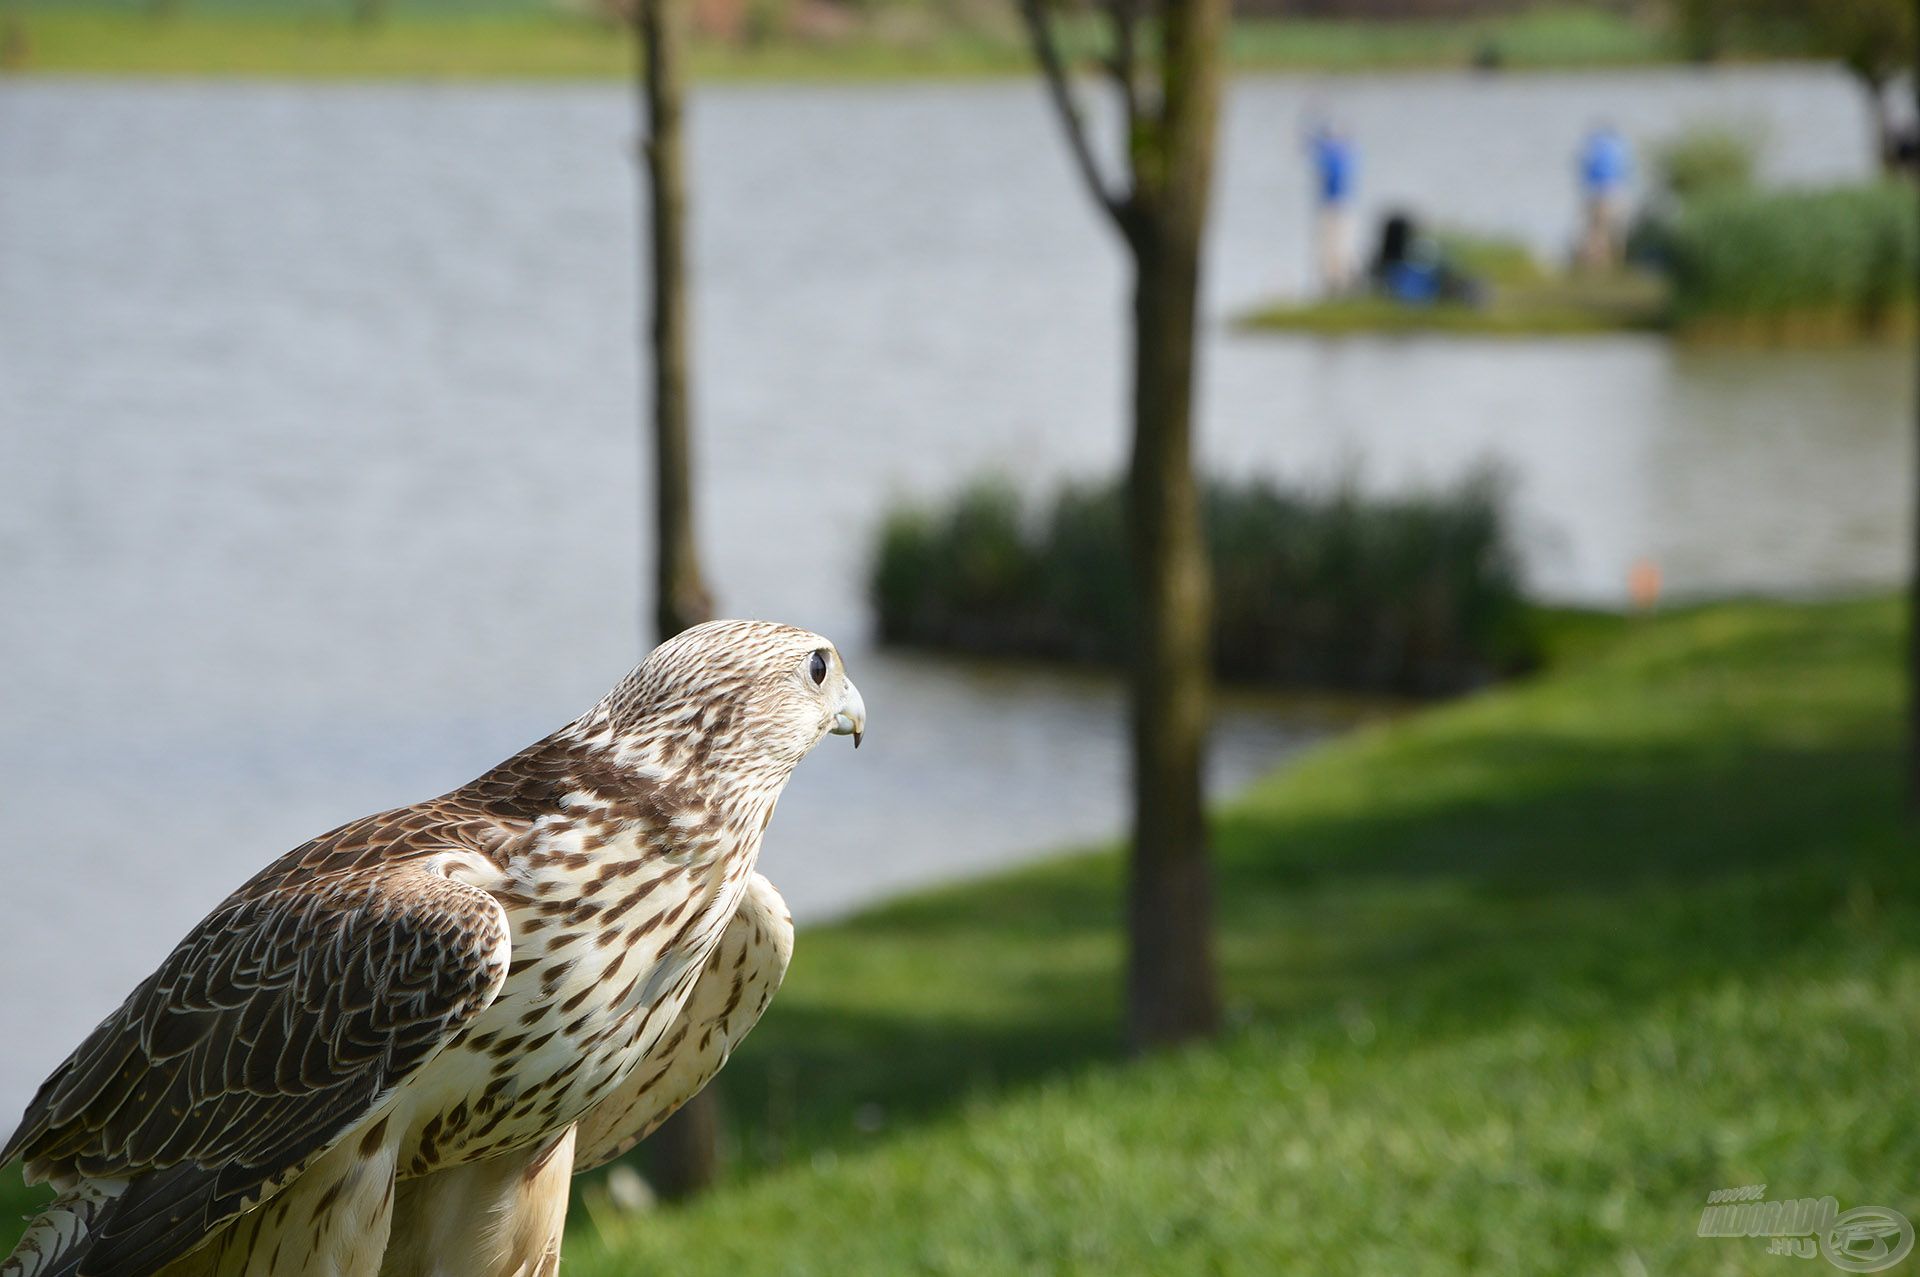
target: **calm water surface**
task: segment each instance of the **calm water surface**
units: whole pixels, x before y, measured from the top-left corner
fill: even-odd
[[[0,84],[0,639],[9,679],[0,726],[0,954],[0,1126],[46,1069],[225,891],[278,852],[343,819],[449,788],[590,704],[639,654],[631,110],[618,87],[274,86],[15,81]],[[725,609],[801,622],[838,638],[872,708],[871,741],[857,756],[834,740],[803,767],[776,820],[764,865],[805,918],[1117,829],[1124,758],[1117,691],[1100,679],[885,656],[871,650],[860,586],[870,527],[886,502],[992,466],[1035,484],[1110,471],[1121,461],[1122,260],[1075,186],[1041,100],[1029,84],[879,88],[730,88],[701,94],[694,113],[703,537]],[[1361,139],[1369,208],[1408,201],[1449,222],[1509,231],[1558,254],[1577,214],[1567,159],[1581,130],[1603,114],[1643,141],[1703,119],[1761,130],[1770,178],[1817,181],[1866,171],[1865,129],[1853,88],[1836,72],[1246,80],[1232,94],[1210,279],[1202,451],[1215,469],[1388,486],[1445,480],[1486,459],[1510,470],[1534,585],[1553,597],[1612,600],[1636,556],[1656,557],[1676,591],[1798,591],[1889,579],[1900,563],[1908,372],[1899,351],[1694,352],[1642,338],[1539,342],[1272,339],[1235,335],[1224,320],[1257,298],[1305,286],[1307,195],[1297,141],[1309,112],[1331,111]],[[1351,710],[1237,701],[1223,714],[1213,781],[1227,789],[1350,720]]]

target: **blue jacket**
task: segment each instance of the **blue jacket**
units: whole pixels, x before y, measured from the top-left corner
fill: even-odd
[[[1323,132],[1315,135],[1312,142],[1312,154],[1318,180],[1318,192],[1321,202],[1328,204],[1342,204],[1351,197],[1355,181],[1357,163],[1354,148],[1344,139],[1331,133]]]
[[[1631,154],[1626,140],[1618,133],[1609,129],[1600,129],[1590,134],[1582,148],[1579,165],[1582,186],[1589,195],[1604,195],[1612,193],[1624,185],[1631,172]]]

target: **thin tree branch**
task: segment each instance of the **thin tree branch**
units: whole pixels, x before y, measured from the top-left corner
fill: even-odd
[[[1094,200],[1112,219],[1123,234],[1130,234],[1129,196],[1109,186],[1094,155],[1084,119],[1081,113],[1052,28],[1044,7],[1046,0],[1021,0],[1020,6],[1028,27],[1032,43],[1075,162]]]
[[[1138,52],[1137,31],[1140,14],[1140,0],[1109,0],[1105,7],[1113,27],[1114,51],[1105,64],[1114,81],[1124,107],[1128,148],[1132,148],[1141,119],[1142,107],[1138,74]]]

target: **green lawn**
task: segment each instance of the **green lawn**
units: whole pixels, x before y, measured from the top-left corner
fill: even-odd
[[[1538,261],[1524,244],[1505,238],[1442,229],[1436,237],[1445,262],[1479,283],[1487,295],[1476,305],[1450,301],[1416,306],[1374,294],[1273,304],[1246,315],[1241,322],[1245,328],[1333,335],[1374,332],[1431,332],[1500,336],[1547,336],[1665,329],[1670,315],[1669,285],[1662,277],[1636,269],[1600,274],[1552,269]]]
[[[1613,333],[1655,333],[1698,344],[1811,347],[1910,341],[1916,330],[1916,312],[1912,301],[1893,299],[1871,324],[1863,322],[1858,305],[1839,304],[1740,314],[1675,315],[1666,282],[1653,274],[1629,272],[1609,277],[1554,276],[1535,283],[1495,287],[1484,305],[1444,302],[1416,306],[1374,294],[1272,304],[1241,316],[1238,326],[1250,332],[1270,331],[1334,337],[1361,334],[1434,334],[1520,338],[1578,336]]]
[[[1540,680],[1412,717],[1329,746],[1220,814],[1222,961],[1235,1028],[1220,1045],[1135,1064],[1121,1061],[1115,1017],[1117,870],[1111,855],[1084,857],[911,900],[802,937],[788,986],[724,1079],[744,1166],[735,1183],[700,1203],[575,1238],[568,1268],[587,1277],[625,1273],[1705,1273],[1777,1271],[1763,1244],[1693,1236],[1708,1190],[1766,1181],[1776,1192],[1920,1211],[1920,1111],[1909,1081],[1920,1047],[1920,869],[1896,788],[1899,611],[1882,601],[1811,607],[1728,605],[1621,627],[1586,626]]]
[[[1123,1059],[1116,1020],[1118,867],[1112,854],[1085,855],[898,903],[802,937],[786,989],[724,1077],[735,1168],[731,1183],[694,1205],[621,1221],[603,1207],[573,1232],[568,1271],[577,1274],[1221,1273],[1776,1273],[1795,1267],[1757,1242],[1693,1236],[1708,1191],[1764,1181],[1771,1196],[1823,1195],[1920,1214],[1920,1111],[1909,1080],[1920,1051],[1920,858],[1898,801],[1901,612],[1883,600],[1812,606],[1728,604],[1636,622],[1560,624],[1548,674],[1360,733],[1321,749],[1219,814],[1221,956],[1233,1027],[1221,1043],[1135,1063]]]
[[[1528,337],[1664,331],[1666,326],[1665,290],[1659,280],[1637,275],[1597,281],[1566,277],[1527,286],[1497,289],[1483,306],[1448,302],[1416,306],[1373,295],[1273,305],[1245,316],[1241,325],[1249,329],[1329,335],[1364,333],[1441,333],[1511,337]]]
[[[630,59],[624,32],[586,17],[585,3],[569,11],[540,0],[452,0],[390,3],[384,20],[369,29],[351,23],[348,2],[301,3],[296,0],[171,0],[173,12],[156,18],[150,6],[94,0],[31,0],[0,11],[17,25],[10,45],[17,70],[63,73],[383,78],[608,78],[629,75]],[[1350,70],[1461,66],[1488,56],[1511,68],[1582,67],[1674,61],[1682,54],[1677,40],[1658,24],[1630,19],[1611,9],[1573,3],[1484,19],[1393,22],[1243,20],[1228,38],[1231,61],[1245,70]],[[921,0],[879,0],[851,7],[848,28],[831,38],[778,35],[737,45],[697,44],[696,69],[704,77],[803,79],[1031,74],[1032,62],[1011,4],[931,4]],[[1066,44],[1081,53],[1093,50],[1097,27],[1082,21],[1066,23]],[[783,0],[761,6],[772,33],[782,31]]]

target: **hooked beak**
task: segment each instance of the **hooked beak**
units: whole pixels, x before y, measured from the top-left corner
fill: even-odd
[[[841,704],[835,715],[831,732],[835,735],[852,735],[856,750],[862,741],[866,722],[866,713],[863,700],[857,688],[848,680],[845,684],[845,693]]]

